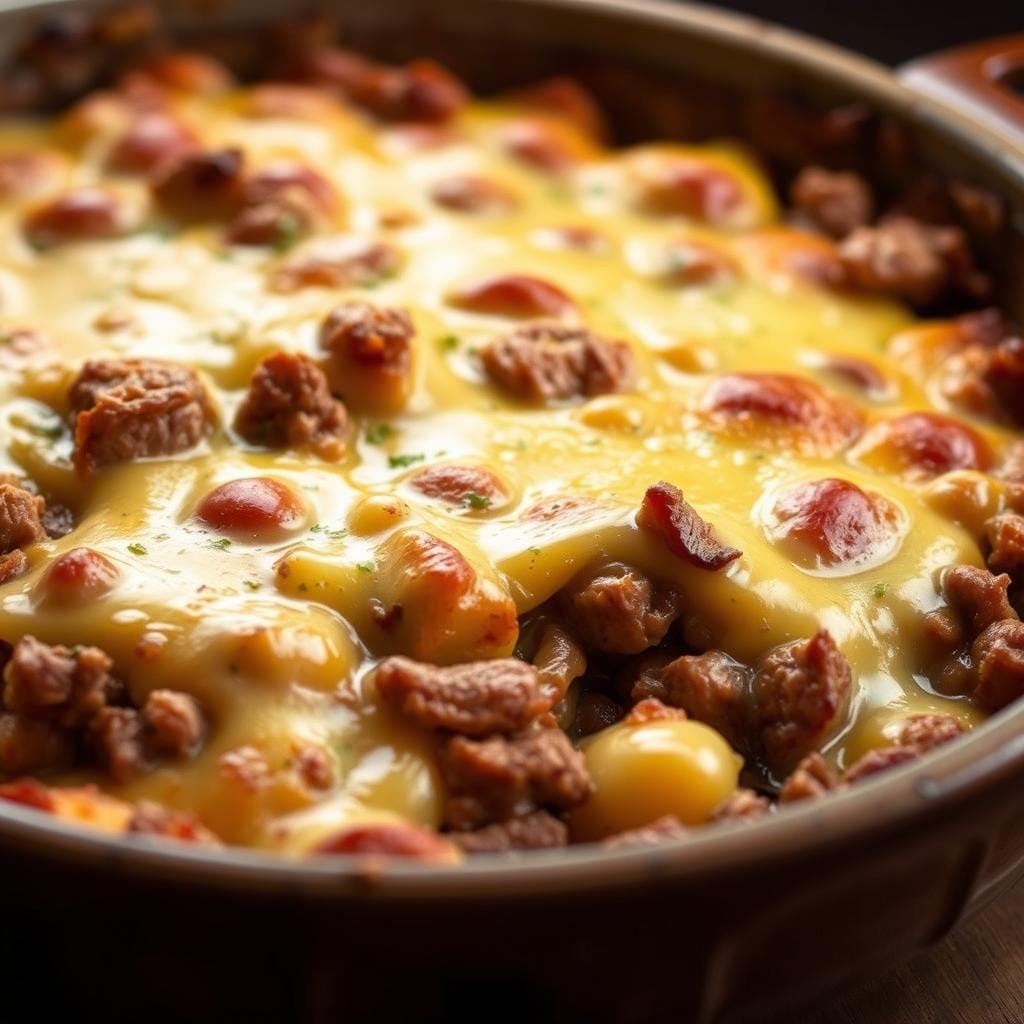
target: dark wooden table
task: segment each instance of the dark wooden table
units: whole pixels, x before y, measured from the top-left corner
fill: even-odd
[[[938,946],[923,953],[901,967],[805,1015],[790,1024],[1024,1024],[1024,880],[1019,881],[1014,888],[989,905]]]

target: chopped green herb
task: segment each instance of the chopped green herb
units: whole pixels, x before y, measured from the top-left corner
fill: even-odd
[[[393,435],[393,427],[387,423],[377,423],[368,426],[365,434],[367,442],[371,444],[377,445],[381,444]]]
[[[488,508],[492,504],[492,500],[486,496],[474,491],[469,491],[464,494],[462,499],[464,504],[473,509],[480,510]]]
[[[459,347],[459,339],[457,335],[449,333],[440,337],[438,340],[439,347],[444,351],[452,351]]]
[[[872,592],[874,598],[880,600],[885,597],[889,589],[889,584],[884,582],[880,582],[873,585]]]
[[[528,547],[528,552],[535,556],[539,555],[541,552],[541,548],[534,546]]]
[[[344,537],[348,534],[347,528],[331,529],[323,524],[317,523],[310,528],[310,532],[314,533],[321,534],[331,539],[340,539]]]
[[[294,214],[286,213],[278,222],[276,228],[276,235],[272,247],[275,252],[282,253],[291,248],[301,235],[303,228],[302,220]]]
[[[220,538],[216,540],[212,540],[208,542],[210,547],[223,551],[226,551],[231,545],[231,540],[227,538]]]
[[[51,421],[35,421],[28,424],[28,428],[34,435],[51,439],[55,439],[61,437],[63,433],[63,427],[59,420],[53,420]]]
[[[366,561],[368,562],[363,562],[357,563],[357,568],[360,572],[368,574],[373,573],[375,569],[373,562]]]
[[[409,454],[389,455],[388,460],[390,468],[406,468],[416,463],[423,461],[425,457],[423,453],[407,453]]]
[[[77,657],[81,653],[83,649],[83,645],[77,644],[69,647],[67,652],[70,657]]]
[[[143,556],[148,553],[146,548],[143,544],[136,542],[128,544],[127,548],[130,553],[139,556]]]
[[[243,580],[243,585],[248,589],[252,591],[258,590],[260,585],[258,581],[249,579]]]

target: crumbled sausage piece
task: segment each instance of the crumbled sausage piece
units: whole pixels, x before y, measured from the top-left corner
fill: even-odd
[[[959,720],[947,714],[929,713],[909,715],[901,722],[896,737],[896,745],[915,747],[924,752],[951,741],[964,734],[967,730],[966,726]]]
[[[10,777],[43,771],[51,771],[69,767],[73,762],[75,754],[74,736],[48,718],[36,718],[28,715],[0,712],[0,774]]]
[[[79,726],[101,709],[116,690],[116,685],[109,674],[113,663],[104,652],[94,646],[71,649],[58,645],[50,646],[27,634],[15,645],[11,658],[4,669],[3,705],[9,711],[36,715],[45,713],[64,726]]]
[[[270,767],[262,753],[253,746],[245,745],[222,754],[217,761],[218,774],[230,785],[248,793],[254,793],[266,787],[271,781]]]
[[[523,326],[489,344],[482,352],[483,367],[492,382],[512,396],[535,403],[623,391],[631,385],[635,371],[634,357],[628,342],[605,339],[586,329],[555,324],[538,323]]]
[[[397,656],[384,660],[373,673],[373,680],[383,701],[427,727],[444,729],[471,736],[485,736],[495,733],[513,733],[524,728],[551,707],[551,695],[542,691],[536,668],[516,658],[502,658],[440,667]]]
[[[220,846],[220,842],[216,836],[206,828],[189,812],[177,811],[149,801],[143,801],[138,804],[127,824],[126,831],[129,835],[144,835],[164,838],[187,842],[209,847]]]
[[[234,148],[209,151],[186,152],[163,168],[153,182],[152,189],[156,202],[173,216],[189,220],[219,220],[231,215],[240,204],[243,182],[244,156],[241,150]]]
[[[943,593],[949,606],[959,615],[971,636],[976,636],[993,623],[1006,619],[1017,619],[1016,613],[1010,605],[1007,595],[1010,579],[1006,574],[995,575],[984,569],[967,565],[958,565],[947,569],[942,578]]]
[[[143,747],[142,723],[138,712],[132,708],[118,707],[103,707],[89,721],[87,729],[88,742],[96,757],[116,783],[124,783],[151,767]]]
[[[147,359],[106,359],[86,362],[72,384],[69,393],[71,408],[76,415],[74,462],[79,472],[88,473],[110,463],[177,454],[192,448],[201,440],[212,419],[212,412],[206,391],[198,376],[192,369],[172,363]]]
[[[615,834],[604,839],[601,845],[608,849],[624,849],[654,845],[666,841],[685,837],[691,831],[672,815],[666,815],[642,827]]]
[[[684,655],[666,665],[655,674],[663,693],[662,699],[667,703],[684,710],[692,718],[713,727],[736,749],[742,749],[748,744],[747,733],[750,710],[751,671],[719,650],[712,650],[698,656]],[[634,699],[641,695],[644,680],[640,680],[641,692],[635,685],[633,691]]]
[[[239,198],[240,209],[226,227],[226,237],[232,244],[287,247],[311,230],[319,220],[335,212],[338,206],[338,197],[333,185],[313,168],[297,163],[279,162],[263,168],[246,179]]]
[[[1024,515],[1017,512],[1005,512],[991,518],[985,523],[986,539],[988,547],[987,566],[992,573],[1006,573],[1011,579],[1010,600],[1019,613],[1024,605]]]
[[[624,718],[624,722],[629,725],[641,724],[649,722],[678,720],[685,720],[688,716],[684,710],[664,704],[660,699],[653,697],[647,697],[635,704]]]
[[[305,746],[295,755],[295,769],[301,780],[310,788],[316,790],[327,790],[335,783],[335,774],[334,767],[331,757],[325,748],[314,746]]]
[[[148,752],[174,758],[181,758],[191,755],[201,742],[204,730],[204,719],[195,698],[181,692],[158,688],[150,693],[141,711],[144,743]]]
[[[919,307],[929,307],[949,291],[961,292],[973,298],[983,299],[989,291],[990,282],[974,265],[965,235],[958,227],[935,227],[907,217],[894,217],[877,226],[857,228],[840,246],[839,254],[850,282],[865,290],[900,297]]]
[[[124,234],[129,226],[126,212],[115,196],[103,190],[92,187],[82,187],[50,202],[29,214],[23,225],[25,236],[32,246],[38,249],[45,249],[72,242],[113,238]]]
[[[426,467],[413,475],[408,485],[422,495],[459,507],[475,509],[492,509],[508,504],[509,497],[504,484],[494,472],[481,466],[441,464]]]
[[[326,368],[336,386],[358,406],[393,412],[404,404],[411,386],[412,346],[415,330],[411,317],[404,309],[379,307],[366,302],[352,301],[335,307],[322,324],[319,337],[321,347],[331,354]]]
[[[441,753],[441,772],[447,786],[446,822],[456,830],[468,830],[493,822],[505,821],[521,811],[537,806],[567,810],[581,804],[590,793],[590,782],[582,754],[575,750],[560,728],[548,728],[509,739],[500,736],[478,741],[457,735],[450,740]]]
[[[0,784],[0,800],[11,802],[46,812],[53,812],[56,806],[50,790],[36,779],[29,777],[15,779],[8,783]],[[2,757],[0,757],[0,769],[2,769]]]
[[[785,781],[779,793],[779,802],[784,804],[802,800],[822,797],[839,788],[841,784],[840,779],[820,754],[815,751],[804,757]]]
[[[267,357],[256,367],[247,393],[237,412],[234,429],[249,442],[274,447],[289,447],[310,449],[325,460],[333,461],[341,457],[345,452],[348,420],[344,405],[330,394],[326,378],[315,362],[306,355],[281,351]]]
[[[742,554],[739,550],[724,544],[718,539],[712,526],[702,518],[687,501],[679,488],[664,481],[647,488],[637,519],[638,526],[649,531],[662,540],[671,553],[698,568],[715,570],[723,568]]]
[[[721,804],[713,812],[711,820],[715,822],[739,820],[744,821],[754,821],[760,819],[771,811],[771,803],[767,798],[753,790],[747,788],[739,787]]]
[[[16,484],[0,478],[0,555],[29,545],[45,538],[46,534],[40,518],[44,510],[45,504],[42,499]]]
[[[150,110],[142,113],[133,120],[112,150],[107,163],[115,172],[131,174],[150,174],[198,147],[198,138],[188,126],[168,112],[160,110]]]
[[[1024,426],[1024,403],[1020,400],[1024,392],[1024,339],[1007,335],[994,343],[971,345],[950,355],[941,368],[939,385],[944,396],[955,405],[971,414],[1013,426]]]
[[[869,223],[873,213],[874,201],[870,186],[860,175],[847,172],[833,172],[817,166],[803,168],[792,185],[791,196],[795,208],[826,233],[836,238],[843,238],[856,229]]]
[[[342,238],[325,240],[309,248],[305,247],[271,272],[269,286],[275,292],[290,293],[306,287],[344,288],[372,285],[396,273],[401,262],[396,248],[385,244],[364,242],[358,239]]]
[[[506,852],[517,850],[558,848],[566,845],[568,841],[568,829],[562,821],[543,810],[496,823],[471,831],[449,833],[449,837],[463,852],[473,854]]]
[[[662,641],[679,611],[679,595],[671,588],[657,585],[645,574],[631,566],[614,564],[603,567],[596,575],[588,574],[570,583],[558,594],[558,603],[569,624],[585,647],[591,650],[610,653],[633,654],[642,652]]]
[[[24,575],[28,570],[28,558],[21,549],[16,549],[0,556],[0,585]]]
[[[843,783],[849,786],[872,776],[915,760],[920,756],[921,750],[914,746],[897,745],[880,747],[869,751],[854,763],[843,775]]]
[[[778,646],[764,658],[754,676],[753,687],[756,720],[765,755],[770,767],[781,774],[791,770],[801,758],[819,747],[837,725],[848,703],[852,686],[852,673],[848,663],[827,630],[820,630],[813,637]]]
[[[447,839],[428,829],[406,822],[369,822],[347,826],[320,842],[312,852],[319,854],[357,854],[409,858],[425,863],[456,863],[459,857],[457,848]]]
[[[518,197],[506,187],[489,179],[471,176],[455,176],[442,179],[433,186],[430,192],[431,199],[437,204],[447,209],[462,213],[481,214],[503,214],[514,210],[518,205]]]
[[[1006,619],[991,624],[978,635],[971,647],[973,701],[986,712],[995,713],[1024,696],[1024,622],[1014,619]]]

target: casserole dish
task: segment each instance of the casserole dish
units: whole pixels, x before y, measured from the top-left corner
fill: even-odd
[[[787,815],[763,826],[756,840],[734,828],[651,851],[541,853],[527,865],[472,864],[455,873],[390,865],[376,873],[342,862],[273,864],[258,856],[126,847],[69,833],[13,809],[5,826],[5,846],[26,926],[5,939],[15,978],[33,978],[32,951],[53,946],[53,914],[69,912],[102,922],[102,948],[73,951],[57,954],[68,969],[71,1000],[102,995],[123,1013],[144,1006],[150,1015],[265,1014],[275,1003],[326,1019],[395,1014],[447,1017],[455,1013],[492,1015],[497,990],[502,1012],[646,1019],[757,1019],[804,1001],[864,970],[942,934],[972,903],[995,891],[1017,872],[1021,816],[1011,797],[1021,761],[1019,712],[1011,709],[950,749],[862,790]],[[1008,142],[923,102],[869,65],[741,21],[692,10],[592,3],[556,5],[523,2],[473,6],[396,4],[380,11],[347,11],[348,30],[356,44],[393,58],[436,52],[485,88],[504,87],[597,54],[670,74],[684,56],[687,73],[742,90],[795,89],[826,104],[857,99],[906,120],[933,166],[989,185],[1013,202],[1019,195],[1019,159]],[[732,117],[728,104],[708,103],[700,133],[715,132]],[[509,15],[497,62],[486,29],[502,11]],[[217,33],[238,31],[230,8],[218,13]],[[108,964],[127,959],[136,967],[114,982]],[[266,934],[294,936],[285,956]],[[238,10],[237,24],[260,15],[252,6]],[[1009,245],[1000,256],[1012,276],[1014,251]],[[822,921],[843,922],[822,938]]]

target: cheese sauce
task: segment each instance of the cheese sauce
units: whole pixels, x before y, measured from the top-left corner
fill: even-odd
[[[9,341],[21,327],[42,332],[33,351],[0,345],[0,468],[31,478],[43,493],[77,513],[72,533],[28,548],[29,572],[0,588],[0,638],[96,645],[109,653],[137,704],[156,687],[184,690],[198,698],[211,724],[204,750],[123,785],[100,781],[112,796],[189,809],[226,841],[299,853],[341,823],[393,817],[432,826],[441,822],[442,798],[431,738],[378,705],[363,676],[381,655],[400,652],[444,662],[511,654],[515,633],[494,640],[478,621],[511,595],[520,617],[539,607],[585,566],[623,561],[677,587],[707,643],[749,663],[775,645],[827,628],[852,666],[855,683],[851,717],[826,750],[840,768],[885,740],[887,726],[909,712],[941,711],[973,723],[972,706],[931,691],[918,660],[922,615],[939,605],[936,570],[953,563],[983,564],[974,523],[963,523],[963,492],[974,493],[979,517],[999,506],[999,483],[976,471],[916,482],[842,444],[835,451],[799,426],[781,435],[711,415],[706,398],[711,382],[736,371],[801,374],[853,405],[867,423],[936,407],[908,360],[893,356],[892,338],[923,330],[900,303],[830,289],[798,268],[832,245],[785,224],[764,176],[737,145],[602,150],[567,123],[532,113],[575,157],[557,172],[531,166],[508,151],[509,132],[524,122],[521,108],[477,101],[443,129],[388,129],[333,104],[314,119],[249,117],[243,90],[220,98],[177,98],[175,107],[208,147],[239,146],[254,169],[287,160],[312,167],[335,186],[343,205],[319,234],[393,244],[401,256],[398,270],[363,287],[274,290],[267,275],[318,240],[285,249],[229,246],[220,226],[170,226],[148,212],[146,186],[103,170],[109,139],[69,144],[67,124],[10,123],[0,128],[0,150],[47,148],[60,154],[59,170],[40,195],[0,204],[0,331]],[[351,297],[408,310],[415,325],[412,394],[401,410],[361,411],[360,395],[343,394],[352,422],[347,454],[336,462],[248,445],[230,427],[257,362],[279,348],[319,357],[318,328],[333,307]],[[565,319],[632,345],[639,371],[629,391],[542,407],[511,399],[487,381],[479,351],[514,322],[454,304],[456,290],[506,274],[527,274],[560,288],[575,304]],[[199,447],[177,456],[111,465],[84,479],[73,470],[66,389],[83,361],[108,356],[139,356],[180,362],[201,372],[216,406],[217,427]],[[836,476],[888,501],[893,529],[883,547],[832,567],[802,556],[772,528],[776,499],[795,485]],[[410,540],[418,530],[449,543],[470,562],[483,598],[424,652],[414,626],[389,635],[372,611],[410,592]],[[128,236],[34,251],[21,230],[25,210],[72,187],[95,184],[118,192],[140,226]],[[634,522],[644,491],[658,480],[670,481],[742,556],[720,572],[699,571],[672,557]],[[281,481],[302,498],[299,520],[270,540],[228,537],[196,519],[197,506],[217,485],[255,475]],[[724,170],[741,188],[741,200],[717,227],[638,203],[637,184],[666,157]],[[68,608],[47,600],[40,579],[56,555],[82,545],[104,554],[120,571],[118,586],[99,600]],[[433,501],[409,485],[416,472],[435,464],[488,467],[510,494],[505,503]],[[487,178],[516,199],[509,207],[472,215],[441,206],[430,197],[437,184],[458,177]],[[294,763],[306,745],[325,746],[334,762],[335,784],[323,793],[303,785]],[[694,246],[711,247],[731,270],[720,278],[685,280]],[[881,386],[867,390],[836,371],[833,356],[873,366]],[[549,517],[523,518],[526,509],[572,497]],[[977,426],[996,451],[1008,440],[996,427]],[[75,783],[93,778],[78,770],[57,781]]]

